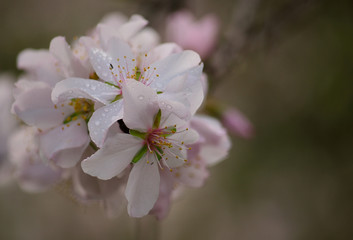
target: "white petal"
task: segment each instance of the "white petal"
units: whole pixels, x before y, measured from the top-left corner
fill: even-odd
[[[75,77],[87,77],[88,73],[85,69],[81,64],[77,58],[75,58],[69,46],[64,37],[56,37],[51,41],[50,45],[49,50],[58,60],[66,77],[74,76]]]
[[[123,118],[123,99],[122,99],[106,106],[104,106],[96,110],[91,117],[89,122],[88,123],[88,127],[92,141],[99,147],[103,147],[102,146],[107,135],[107,133],[112,124],[116,123],[116,121]]]
[[[62,123],[65,117],[69,114],[73,112],[72,107],[66,105],[62,106],[55,107],[51,100],[51,88],[48,86],[39,86],[39,87],[28,89],[22,93],[18,94],[14,103],[12,111],[18,115],[24,122],[31,126],[35,126],[43,130],[56,126]]]
[[[190,115],[194,115],[197,110],[200,106],[204,98],[204,93],[202,83],[201,81],[203,66],[202,62],[201,64],[194,67],[188,70],[181,75],[178,76],[171,80],[167,86],[163,94],[164,96],[179,102],[185,105],[185,108],[188,108]]]
[[[153,207],[159,195],[159,191],[160,177],[158,168],[158,164],[151,158],[154,158],[153,154],[148,153],[145,158],[143,158],[133,166],[132,170],[130,174],[125,192],[125,195],[128,201],[128,212],[130,216],[135,217],[142,217],[148,214],[148,213]],[[149,163],[146,163],[148,159]]]
[[[160,38],[159,35],[154,29],[150,28],[145,28],[136,35],[130,40],[133,50],[137,53],[145,53],[154,47],[160,42]]]
[[[118,80],[124,80],[128,78],[132,78],[130,77],[135,74],[136,68],[135,70],[137,60],[130,47],[127,43],[119,39],[113,38],[108,43],[108,51],[110,55],[113,59],[112,64],[114,68],[113,71],[118,76]]]
[[[157,100],[157,94],[155,90],[135,80],[128,79],[125,84],[123,88],[124,106],[124,115],[123,119],[127,127],[131,129],[137,130],[145,132],[153,126],[154,118],[157,113],[159,108]]]
[[[109,104],[116,96],[116,95],[120,94],[120,90],[117,88],[101,82],[94,80],[78,78],[68,78],[56,84],[56,85],[52,92],[52,101],[56,103],[59,102],[75,98],[83,98],[90,99],[94,101],[98,101],[104,104]]]
[[[29,74],[34,74],[36,79],[40,81],[47,82],[50,86],[54,86],[57,82],[63,78],[63,76],[57,70],[55,66],[56,59],[52,55],[49,51],[45,50],[36,50],[26,49],[19,54],[17,61],[17,66],[19,69],[26,70]]]
[[[113,64],[114,62],[112,57],[103,51],[99,49],[93,48],[89,53],[89,55],[90,61],[97,75],[102,79],[107,82],[109,82],[113,84],[117,84],[117,81],[112,72],[110,64]]]
[[[159,90],[163,91],[170,80],[174,78],[183,74],[190,69],[198,65],[201,61],[200,56],[195,52],[188,50],[180,53],[177,53],[163,59],[152,64],[144,75],[145,76],[154,76],[159,75],[159,77],[155,77],[150,86]]]
[[[209,175],[209,173],[206,167],[206,163],[200,158],[199,158],[188,162],[181,167],[174,170],[175,176],[177,176],[177,180],[186,185],[186,186],[195,187],[200,187],[202,186]]]
[[[187,159],[187,155],[186,150],[185,148],[182,148],[182,150],[178,149],[180,148],[176,146],[172,148],[168,148],[164,153],[165,153],[166,163],[167,164],[169,168],[174,168],[182,166],[185,162],[184,160]]]
[[[169,138],[175,140],[179,142],[181,142],[183,141],[186,145],[195,143],[199,139],[199,135],[198,132],[192,129],[188,129],[188,130],[183,131],[179,133],[176,133],[170,136]]]
[[[128,22],[125,23],[119,27],[119,32],[124,40],[127,41],[143,28],[145,26],[148,24],[148,21],[141,16],[139,15],[132,15]]]
[[[84,120],[80,119],[79,120],[70,122],[68,127],[65,125],[59,126],[40,136],[40,148],[46,158],[55,162],[59,166],[65,168],[69,168],[75,166],[77,162],[81,159],[82,154],[88,145],[90,140],[87,132],[87,128]]]
[[[225,158],[228,154],[228,152],[231,146],[231,142],[229,138],[225,129],[224,129],[219,121],[213,118],[206,116],[195,116],[191,121],[191,125],[193,129],[195,129],[199,134],[203,141],[199,143],[200,147],[199,157],[209,165],[213,165],[219,162]]]
[[[82,161],[81,165],[84,172],[92,176],[95,176],[103,180],[107,180],[121,173],[130,163],[137,152],[141,149],[142,145],[142,141],[131,135],[127,134],[118,134],[113,137],[108,138],[102,148],[90,157]]]
[[[178,53],[182,51],[181,47],[174,43],[165,43],[157,46],[149,51],[145,60],[143,68],[144,67],[146,67],[157,61],[161,60],[173,54]]]

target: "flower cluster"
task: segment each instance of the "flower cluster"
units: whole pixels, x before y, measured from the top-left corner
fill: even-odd
[[[15,168],[14,173],[21,186],[28,191],[41,191],[54,186],[65,186],[70,189],[70,195],[82,203],[99,202],[105,207],[108,215],[114,216],[126,198],[128,212],[131,217],[141,217],[151,213],[160,219],[167,215],[173,193],[182,186],[201,187],[208,176],[208,167],[225,158],[231,145],[226,132],[219,121],[206,115],[195,115],[203,102],[206,95],[207,84],[200,55],[193,50],[183,50],[181,46],[174,43],[160,43],[160,37],[153,29],[146,27],[147,21],[139,15],[135,15],[128,19],[118,14],[112,14],[103,19],[88,35],[75,39],[71,46],[66,41],[64,37],[56,37],[51,41],[49,50],[25,50],[18,56],[18,67],[26,72],[15,84],[12,111],[25,125],[10,138],[10,159]]]

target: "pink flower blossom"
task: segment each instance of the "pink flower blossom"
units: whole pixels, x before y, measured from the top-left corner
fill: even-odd
[[[58,83],[54,89],[52,95],[53,102],[58,102],[70,99],[83,97],[89,99],[100,102],[105,105],[94,112],[88,124],[91,137],[98,147],[102,146],[107,135],[109,128],[118,120],[123,117],[123,101],[124,97],[122,93],[124,84],[128,79],[134,79],[156,90],[159,99],[161,103],[161,109],[167,111],[171,110],[181,118],[190,118],[196,111],[201,104],[203,99],[203,93],[201,81],[200,82],[203,65],[198,54],[192,51],[188,51],[178,52],[179,50],[175,44],[168,44],[160,45],[144,55],[142,59],[134,54],[128,44],[118,39],[115,39],[109,42],[108,53],[98,49],[93,49],[90,55],[90,59],[96,74],[99,76],[99,80],[86,79],[80,78],[68,78]],[[96,129],[99,125],[99,131]]]
[[[244,138],[248,139],[254,136],[254,130],[253,126],[249,120],[238,110],[234,108],[230,108],[232,109],[229,109],[224,112],[222,117],[222,121],[225,127],[232,133],[236,135],[238,135]]]
[[[166,114],[160,110],[157,93],[151,88],[137,81],[127,79],[123,90],[124,98],[124,116],[123,120],[129,129],[129,134],[121,133],[107,139],[103,147],[90,157],[82,162],[83,171],[104,180],[110,179],[119,174],[131,164],[133,165],[127,184],[125,195],[128,201],[128,211],[130,216],[135,217],[141,217],[147,214],[153,207],[159,195],[160,180],[159,167],[163,168],[173,169],[180,166],[187,161],[186,156],[187,149],[186,145],[190,144],[196,141],[198,137],[195,131],[184,128],[185,122],[178,118],[172,113]]]
[[[166,34],[167,40],[175,42],[185,49],[190,49],[195,51],[199,53],[202,58],[207,58],[210,54],[214,48],[217,40],[218,29],[219,27],[217,16],[210,14],[197,21],[194,17],[191,12],[185,10],[183,11],[177,12],[170,16],[168,20],[167,19]]]

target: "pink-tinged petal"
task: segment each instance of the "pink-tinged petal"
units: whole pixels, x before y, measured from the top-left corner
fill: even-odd
[[[188,186],[193,187],[201,187],[204,183],[207,178],[208,178],[209,174],[208,170],[207,170],[205,162],[201,160],[203,158],[197,158],[197,159],[190,161],[186,163],[181,167],[174,170],[173,173],[175,174],[176,180]]]
[[[92,64],[93,68],[98,76],[105,81],[113,84],[117,84],[116,79],[113,74],[110,64],[114,67],[114,62],[112,57],[100,49],[95,48],[90,50],[89,56],[91,64]]]
[[[125,192],[125,195],[128,201],[128,214],[132,217],[142,217],[148,214],[148,213],[153,207],[158,199],[159,193],[160,178],[158,166],[154,159],[154,155],[147,153],[147,155],[134,165],[130,174]]]
[[[148,24],[148,21],[141,16],[139,15],[132,15],[129,20],[129,21],[125,23],[119,27],[119,33],[121,34],[122,38],[122,40],[128,41],[129,40],[135,35],[144,27]]]
[[[51,86],[53,86],[59,81],[63,78],[63,76],[55,65],[57,61],[51,54],[48,50],[34,50],[28,49],[23,51],[19,55],[17,59],[17,66],[19,69],[26,70],[29,74],[33,75],[36,80],[42,81],[47,83]]]
[[[108,51],[113,60],[112,64],[114,68],[113,71],[118,77],[117,76],[118,81],[123,80],[129,78],[133,78],[132,75],[134,75],[136,70],[135,68],[136,66],[136,60],[135,56],[132,51],[130,45],[125,42],[119,39],[112,38],[108,43]]]
[[[12,111],[16,114],[26,123],[31,126],[35,126],[43,130],[56,126],[62,123],[64,118],[69,114],[73,112],[72,107],[66,106],[56,106],[52,103],[51,98],[51,87],[43,85],[45,86],[28,89],[21,94],[17,95],[17,96],[12,108]]]
[[[51,94],[51,98],[54,103],[56,103],[68,100],[75,98],[84,98],[89,99],[100,102],[104,104],[109,104],[116,96],[120,94],[120,89],[115,87],[95,80],[76,78],[68,78],[57,83]]]
[[[254,135],[254,128],[251,122],[247,119],[245,115],[243,114],[238,110],[234,108],[232,108],[226,111],[225,111],[222,117],[222,121],[224,125],[229,131],[230,132],[236,135],[238,135],[246,139],[251,139]]]
[[[106,106],[104,106],[96,110],[91,117],[89,122],[88,123],[88,127],[92,141],[99,147],[102,147],[105,140],[106,139],[109,128],[118,120],[123,118],[123,99],[122,99]]]
[[[69,46],[64,37],[55,37],[51,42],[50,44],[49,51],[56,57],[59,62],[59,65],[64,73],[64,76],[69,77],[73,76],[78,77],[88,77],[88,73],[89,74],[81,64],[77,58],[75,58]]]
[[[145,54],[146,53],[151,49],[155,47],[160,42],[160,38],[159,35],[154,29],[150,28],[145,28],[133,37],[130,41],[132,48],[135,53],[141,53]]]
[[[143,64],[143,67],[146,67],[153,63],[163,59],[171,55],[176,53],[180,53],[182,50],[182,48],[178,45],[174,43],[163,43],[165,44],[161,44],[152,49],[147,53],[147,58],[146,56],[145,60]]]
[[[159,108],[157,100],[158,100],[156,91],[151,88],[146,86],[140,82],[131,79],[127,79],[125,84],[123,88],[124,106],[124,115],[123,119],[127,127],[131,129],[137,130],[145,132],[153,126],[154,118],[157,113]]]
[[[172,191],[174,188],[174,179],[173,174],[168,171],[163,170],[161,171],[160,172],[160,183],[159,196],[153,208],[149,213],[150,214],[156,216],[157,219],[160,220],[164,219],[168,214],[169,213],[171,198]]]
[[[187,71],[191,69],[200,64],[201,60],[199,55],[195,52],[189,50],[174,54],[152,64],[148,70],[143,74],[149,78],[153,77],[154,78],[150,86],[159,90],[163,91],[169,82],[174,78],[183,74]],[[157,78],[153,76],[158,76]]]
[[[84,172],[92,176],[95,176],[102,180],[106,180],[110,179],[119,174],[128,166],[137,152],[141,149],[142,145],[142,141],[131,135],[127,134],[118,134],[113,137],[108,138],[102,148],[90,157],[82,161],[81,165]]]
[[[57,165],[64,168],[69,168],[75,166],[78,161],[80,160],[83,153],[88,145],[90,140],[87,132],[87,128],[84,120],[80,119],[79,120],[73,121],[69,123],[69,126],[65,125],[59,126],[40,136],[39,142],[42,152],[46,158],[53,161]]]
[[[185,49],[189,49],[193,50],[197,52],[204,58],[208,56],[212,51],[216,43],[219,27],[218,19],[215,15],[209,14],[198,21],[197,22],[191,12],[186,11],[179,11],[170,16],[167,22],[166,34],[168,41],[172,41],[177,43]]]

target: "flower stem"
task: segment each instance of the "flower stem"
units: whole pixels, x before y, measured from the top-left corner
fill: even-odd
[[[158,221],[154,218],[150,216],[147,216],[143,218],[137,218],[135,221],[135,233],[134,235],[136,240],[156,240],[160,239],[159,225]]]

